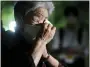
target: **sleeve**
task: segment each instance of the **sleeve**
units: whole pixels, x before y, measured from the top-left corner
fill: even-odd
[[[3,53],[2,57],[3,55],[2,60],[2,67],[35,67],[35,65],[33,59],[31,55],[29,57],[26,53],[13,49],[15,50],[9,50],[11,51],[7,50],[4,51],[6,52],[3,52]]]
[[[34,61],[32,57],[30,55],[29,60],[29,67],[35,67]]]
[[[57,67],[69,67],[64,63],[60,63],[59,61],[59,66]]]
[[[57,67],[66,67],[64,66],[63,65],[59,63],[59,66]]]
[[[65,63],[61,62],[60,61],[58,67],[68,67]],[[44,59],[44,61],[46,65],[46,67],[51,67],[53,66],[49,63],[47,62],[49,61],[45,61]]]

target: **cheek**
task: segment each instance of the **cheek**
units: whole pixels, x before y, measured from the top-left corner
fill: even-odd
[[[39,22],[39,17],[35,16],[33,16],[32,19],[33,21],[38,22]]]

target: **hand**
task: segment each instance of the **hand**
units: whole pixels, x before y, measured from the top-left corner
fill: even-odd
[[[48,55],[47,51],[46,46],[42,55],[43,58],[47,58],[48,56]]]
[[[48,43],[53,39],[56,29],[57,28],[51,25],[52,24],[44,23],[40,32],[40,36],[37,38],[39,39],[43,41],[43,42],[47,44]]]

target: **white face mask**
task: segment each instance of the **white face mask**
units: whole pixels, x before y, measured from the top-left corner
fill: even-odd
[[[29,42],[31,42],[35,39],[41,28],[41,26],[37,25],[33,25],[25,24],[24,27],[24,32],[23,32],[25,39]],[[51,24],[52,25],[47,19],[45,22]]]

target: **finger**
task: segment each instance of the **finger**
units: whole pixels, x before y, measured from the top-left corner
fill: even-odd
[[[52,31],[54,35],[56,31],[56,27],[52,27]]]
[[[56,30],[56,26],[55,28],[53,25],[52,30]]]
[[[52,25],[50,24],[48,24],[48,30],[50,31],[52,27]]]
[[[47,23],[44,23],[44,29],[47,29],[48,25]]]
[[[43,23],[45,23],[46,19],[44,19]]]
[[[43,24],[44,28],[43,26],[43,32],[42,37],[44,35],[47,30],[47,28],[48,24],[46,23]]]

